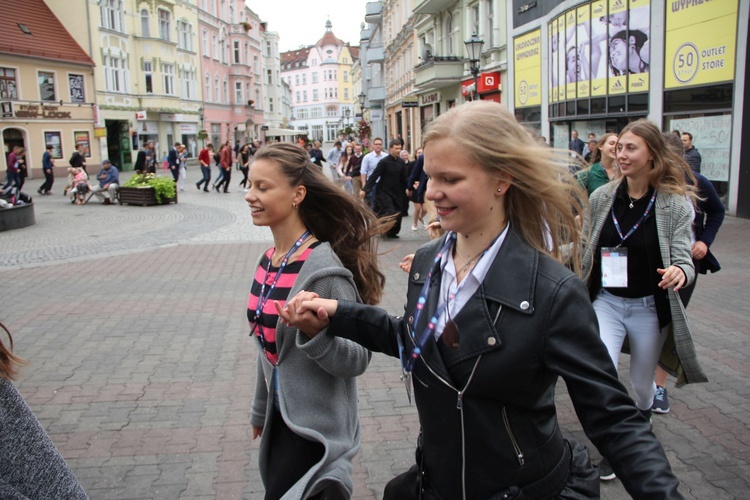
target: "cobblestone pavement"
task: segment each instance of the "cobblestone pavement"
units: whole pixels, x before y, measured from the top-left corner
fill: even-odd
[[[248,416],[254,381],[254,348],[249,340],[245,317],[246,294],[255,258],[271,241],[268,229],[253,227],[235,179],[232,194],[199,193],[190,182],[178,205],[150,207],[71,205],[60,195],[63,181],[57,179],[54,197],[36,197],[36,226],[0,234],[0,281],[3,287],[0,318],[14,332],[17,353],[30,361],[17,385],[93,499],[260,499],[263,492],[257,469],[257,444],[251,438]],[[688,310],[699,355],[711,382],[677,389],[670,383],[671,414],[653,416],[655,432],[664,445],[687,498],[750,498],[750,302],[746,284],[750,277],[746,260],[750,243],[750,221],[728,217],[713,248],[724,268],[719,274],[702,277]],[[395,360],[376,354],[367,373],[359,379],[362,448],[355,461],[355,499],[380,498],[386,481],[410,466],[418,423],[415,408],[407,403]],[[383,241],[381,261],[387,276],[387,292],[381,305],[394,314],[403,312],[404,276],[397,262],[427,240],[425,234],[412,232],[405,220],[400,241]],[[557,399],[563,428],[586,440],[560,383]],[[603,499],[629,498],[618,480],[602,486]],[[623,356],[621,375],[627,380],[627,357]],[[42,181],[30,180],[28,190],[33,193]]]

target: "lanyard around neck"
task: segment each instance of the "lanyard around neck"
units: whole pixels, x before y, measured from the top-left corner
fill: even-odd
[[[621,239],[620,245],[619,243],[616,248],[619,248],[625,241],[628,238],[636,231],[645,220],[648,216],[650,212],[654,205],[657,193],[655,189],[650,201],[639,221],[630,229],[628,233],[623,236],[619,223],[615,214],[614,205],[614,200],[613,202],[611,212],[612,219],[615,226],[617,232]]]
[[[260,323],[261,314],[288,262],[291,257],[300,247],[310,234],[309,229],[299,237],[291,249],[287,253],[283,259],[273,281],[270,286],[267,293],[265,291],[272,262],[273,254],[269,259],[259,295],[255,313],[255,324],[262,348],[266,352],[266,340],[264,335],[262,326]]]
[[[433,263],[420,293],[413,316],[413,324],[415,329],[419,323],[419,320],[426,305],[432,280],[437,273],[442,271],[441,261],[444,255],[455,245],[457,238],[456,233],[449,232],[443,245],[435,257]],[[403,370],[408,373],[412,371],[417,358],[421,353],[429,338],[433,337],[439,319],[446,307],[448,301],[444,301],[437,309],[434,313],[418,338],[417,339],[413,329],[409,329],[414,343],[414,347],[409,358],[402,361]],[[502,230],[490,243],[477,260],[476,266],[494,244],[503,232]]]

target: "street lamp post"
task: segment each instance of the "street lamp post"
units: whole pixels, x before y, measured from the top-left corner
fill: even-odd
[[[478,75],[480,71],[479,65],[481,52],[484,42],[475,32],[468,41],[464,42],[469,56],[470,68],[470,72],[472,73],[474,82],[474,88],[471,95],[471,100],[475,100],[477,96]]]
[[[366,93],[362,92],[356,97],[358,97],[358,101],[360,106],[362,117],[364,120],[364,105],[366,98]]]

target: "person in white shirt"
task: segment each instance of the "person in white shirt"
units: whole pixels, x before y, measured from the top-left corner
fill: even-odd
[[[374,171],[381,159],[383,159],[386,155],[383,151],[383,139],[377,136],[372,142],[372,150],[364,156],[361,163],[360,176],[362,186],[366,185],[367,180]],[[366,202],[372,207],[372,201],[376,187],[367,195]]]

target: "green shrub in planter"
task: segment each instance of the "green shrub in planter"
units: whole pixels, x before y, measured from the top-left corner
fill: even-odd
[[[156,199],[159,204],[163,203],[163,200],[175,198],[176,194],[174,181],[172,178],[157,176],[151,172],[146,174],[137,174],[131,177],[127,182],[123,184],[123,187],[145,188],[152,187],[154,190]]]

